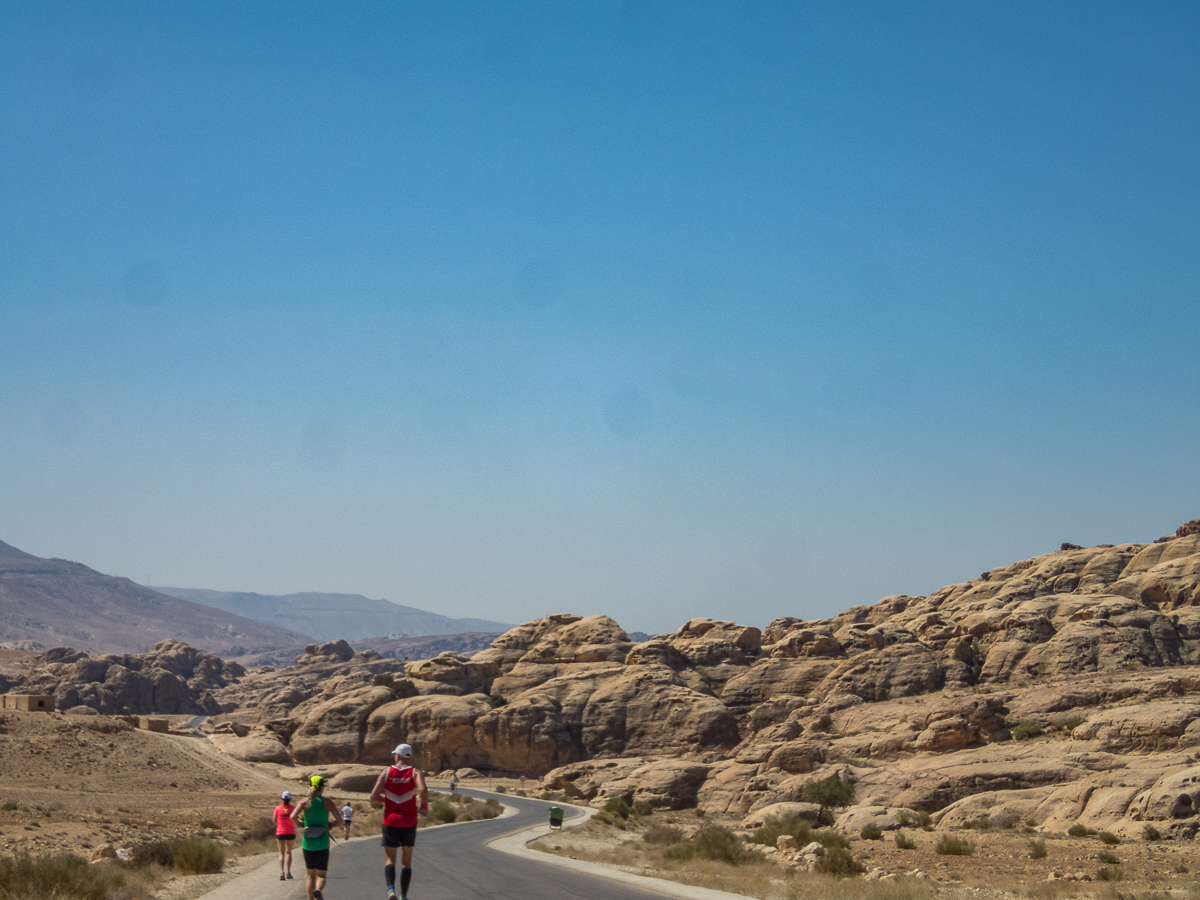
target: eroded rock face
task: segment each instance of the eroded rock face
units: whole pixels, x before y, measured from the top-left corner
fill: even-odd
[[[340,695],[317,706],[303,721],[291,738],[290,750],[293,760],[302,764],[327,763],[353,763],[362,761],[369,716],[394,698],[391,691],[383,687],[363,687]]]
[[[449,653],[407,666],[410,697],[386,700],[362,715],[350,706],[375,703],[362,681],[375,662],[318,648],[259,695],[265,721],[291,723],[290,752],[309,758],[385,764],[391,747],[403,739],[418,748],[425,769],[473,767],[551,776],[552,786],[596,802],[618,795],[666,806],[695,803],[709,811],[747,815],[780,803],[802,803],[805,784],[834,773],[856,782],[860,815],[891,823],[895,809],[933,813],[952,823],[983,815],[1052,824],[1081,816],[1109,827],[1146,818],[1185,822],[1200,806],[1200,790],[1191,790],[1188,755],[1200,742],[1200,525],[1159,542],[1061,550],[993,570],[925,597],[897,595],[817,622],[787,616],[759,629],[695,618],[676,631],[636,644],[608,617],[552,616],[515,627],[474,657]],[[118,668],[111,677],[132,692],[148,688]],[[1017,741],[1020,722],[1037,723],[1046,735]],[[321,667],[319,684],[304,674]]]

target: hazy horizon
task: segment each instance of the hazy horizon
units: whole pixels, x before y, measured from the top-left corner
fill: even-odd
[[[1151,541],[1200,513],[1200,373],[1195,365],[1200,306],[1200,5],[865,3],[168,4],[71,2],[0,7],[0,539],[38,556],[67,558],[138,582],[277,595],[306,591],[362,594],[452,617],[524,622],[554,612],[610,615],[628,630],[662,633],[697,615],[761,626],[777,616],[823,617],[897,593],[918,595],[1069,543]]]

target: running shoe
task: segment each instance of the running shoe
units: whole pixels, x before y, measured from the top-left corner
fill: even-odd
[[[393,888],[388,890],[387,900],[398,900],[397,895]]]
[[[314,889],[314,900],[324,900],[322,892],[320,889]]]
[[[280,878],[281,882],[285,880],[285,875],[281,873]]]
[[[287,874],[286,872],[286,879],[289,880],[293,880],[293,876],[292,873],[288,872]]]

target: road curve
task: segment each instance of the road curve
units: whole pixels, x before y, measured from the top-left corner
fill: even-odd
[[[737,895],[637,876],[601,866],[524,850],[524,843],[535,835],[521,833],[538,827],[545,831],[550,803],[504,795],[501,802],[517,811],[515,816],[451,826],[422,829],[417,838],[409,900],[648,900],[661,900],[665,895],[693,900],[729,900]],[[383,853],[377,838],[353,840],[336,846],[331,855],[325,900],[386,900]],[[295,882],[279,882],[277,863],[271,863],[204,896],[204,900],[305,900],[302,857],[297,847],[294,863]],[[565,804],[568,822],[583,812]],[[483,797],[493,795],[473,790],[463,792]]]

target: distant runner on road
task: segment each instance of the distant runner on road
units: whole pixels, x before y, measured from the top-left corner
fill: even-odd
[[[291,792],[284,790],[282,794],[282,802],[274,809],[275,831],[279,853],[280,869],[280,880],[291,879],[292,852],[296,835],[295,823],[291,820],[291,815],[294,809],[293,800]]]
[[[342,819],[344,831],[344,839],[349,840],[350,836],[353,812],[354,812],[353,806],[348,803],[341,808]]]
[[[389,900],[398,900],[395,888],[395,870],[396,848],[401,847],[401,867],[400,898],[406,900],[412,873],[411,866],[417,828],[418,807],[421,815],[428,813],[428,793],[422,773],[411,765],[412,748],[403,742],[393,750],[394,764],[380,774],[370,796],[371,803],[383,802],[384,810],[381,841],[385,854],[385,878]]]

